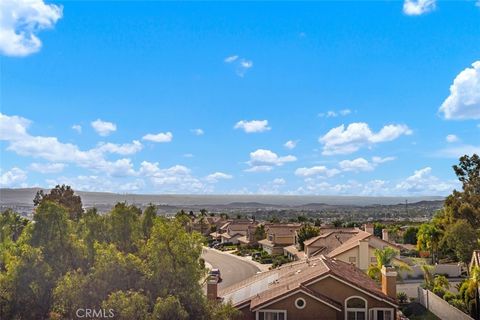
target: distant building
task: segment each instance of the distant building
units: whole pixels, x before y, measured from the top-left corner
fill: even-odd
[[[283,254],[285,247],[290,246],[296,244],[297,240],[296,233],[301,228],[302,224],[298,223],[290,223],[286,224],[276,223],[274,224],[266,224],[265,226],[266,238],[257,242],[262,248],[265,251],[270,254]]]

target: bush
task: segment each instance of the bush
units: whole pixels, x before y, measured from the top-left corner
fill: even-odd
[[[397,295],[397,299],[401,305],[402,304],[403,304],[407,302],[408,301],[408,297],[406,293],[404,292],[398,292]]]
[[[434,287],[432,291],[433,293],[442,298],[445,294],[446,293],[444,289],[440,287]]]
[[[445,301],[449,302],[457,297],[456,296],[456,295],[449,291],[448,291],[444,293],[443,298]]]
[[[276,255],[278,256],[274,256],[272,260],[273,260],[272,267],[272,268],[276,268],[276,267],[280,266],[285,263],[288,263],[289,261],[287,257],[282,255]]]

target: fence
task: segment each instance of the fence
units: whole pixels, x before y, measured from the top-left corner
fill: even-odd
[[[418,299],[420,303],[438,317],[443,320],[474,320],[473,318],[456,308],[451,305],[446,301],[441,298],[430,291],[419,287],[418,290]]]
[[[461,275],[462,269],[460,265],[456,264],[435,264],[432,273],[437,274],[447,275],[449,277],[458,277]],[[400,275],[403,279],[412,278],[419,278],[423,277],[423,272],[420,265],[411,266],[411,270],[407,271],[400,271]]]

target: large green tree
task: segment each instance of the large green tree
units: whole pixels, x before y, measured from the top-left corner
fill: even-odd
[[[311,238],[318,236],[320,231],[318,227],[313,226],[309,224],[305,224],[297,231],[298,237],[298,243],[300,247],[300,251],[304,249],[304,241],[305,241]]]
[[[45,194],[43,190],[40,190],[37,192],[33,201],[35,206],[39,206],[42,202],[47,201],[55,202],[61,205],[66,208],[69,214],[69,218],[78,221],[83,213],[83,209],[82,202],[80,196],[76,195],[74,191],[70,186],[64,185],[58,185],[51,189],[49,193]]]

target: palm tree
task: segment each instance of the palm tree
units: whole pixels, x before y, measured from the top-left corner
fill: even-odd
[[[480,266],[476,266],[472,268],[468,282],[468,287],[467,291],[471,297],[473,295],[475,303],[474,304],[474,310],[472,310],[472,314],[474,314],[475,318],[475,319],[480,320],[479,295],[480,273]]]
[[[424,284],[426,289],[431,289],[433,286],[433,282],[434,278],[433,275],[433,271],[434,267],[431,265],[426,264],[422,264],[421,267],[421,269],[424,275]]]
[[[377,261],[377,263],[369,266],[367,273],[371,278],[378,281],[380,280],[381,270],[383,266],[391,266],[395,267],[396,271],[400,271],[411,270],[409,266],[404,263],[398,263],[394,265],[392,262],[394,258],[398,255],[398,251],[390,247],[386,247],[383,249],[376,249],[374,253]]]

